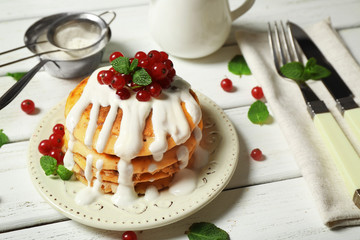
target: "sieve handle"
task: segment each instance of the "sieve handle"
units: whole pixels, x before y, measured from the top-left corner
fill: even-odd
[[[109,22],[107,22],[108,27],[113,21],[116,17],[116,13],[113,11],[106,11],[98,15],[100,17],[107,14],[112,14],[112,17]]]
[[[0,98],[0,110],[7,106],[22,90],[33,77],[41,68],[43,65],[52,60],[42,60],[35,66],[19,80]]]

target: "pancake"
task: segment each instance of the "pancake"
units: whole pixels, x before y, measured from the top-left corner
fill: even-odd
[[[153,143],[155,138],[154,131],[151,119],[152,119],[152,113],[151,111],[146,120],[145,125],[143,132],[143,145],[139,152],[138,152],[137,156],[147,156],[152,155],[151,151],[149,150],[149,146]],[[110,135],[103,151],[103,152],[111,155],[115,155],[114,146],[117,139],[119,135],[122,118],[123,113],[121,109],[118,109],[115,121],[111,129]],[[80,119],[75,128],[73,133],[75,138],[80,141],[84,142],[85,137],[90,118],[90,114],[92,107],[91,102],[86,108],[82,114]],[[79,99],[89,78],[85,78],[69,95],[66,102],[65,109],[65,118],[67,117],[70,111]],[[97,125],[92,142],[92,146],[95,150],[98,138],[110,109],[110,106],[104,107],[100,106],[99,114],[97,120]],[[184,102],[180,102],[181,106],[186,118],[190,128],[191,133],[197,124],[193,122],[192,118],[187,110]],[[176,144],[173,138],[169,135],[167,135],[167,141],[168,149],[173,148]],[[190,93],[198,104],[199,101],[195,93],[190,89]]]
[[[122,100],[116,95],[115,90],[106,85],[99,84],[97,80],[98,73],[106,68],[99,68],[89,78],[85,78],[68,96],[65,107],[65,116],[66,120],[63,151],[66,151],[64,158],[64,166],[73,171],[77,179],[86,185],[97,187],[105,193],[115,194],[118,199],[131,193],[144,194],[149,186],[154,186],[157,190],[161,190],[169,186],[176,173],[191,165],[191,157],[199,143],[203,126],[202,117],[199,101],[195,93],[190,89],[190,85],[176,75],[170,89],[164,89],[159,98],[153,98],[149,101],[143,102],[137,100],[134,91],[127,100]]]

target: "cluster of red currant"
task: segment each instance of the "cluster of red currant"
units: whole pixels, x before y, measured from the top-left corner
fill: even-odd
[[[63,164],[64,153],[60,150],[63,144],[63,137],[65,133],[64,126],[63,124],[56,124],[53,128],[53,133],[50,135],[49,139],[42,140],[39,144],[38,149],[41,154],[45,155],[50,156],[56,159],[58,164]]]
[[[131,72],[127,74],[118,72],[112,67],[108,70],[104,70],[99,72],[97,77],[98,83],[107,85],[116,90],[116,94],[123,100],[128,99],[131,94],[130,90],[136,92],[136,97],[138,101],[149,101],[153,97],[157,98],[161,94],[162,90],[169,88],[173,80],[173,78],[176,74],[172,61],[168,57],[168,53],[152,50],[147,54],[142,51],[137,52],[134,57],[129,59],[129,64],[133,63],[134,59],[137,59],[137,68],[144,68],[151,78],[151,83],[147,85],[139,85],[133,81],[133,75]],[[110,63],[116,59],[125,56],[120,52],[114,52],[109,56]]]

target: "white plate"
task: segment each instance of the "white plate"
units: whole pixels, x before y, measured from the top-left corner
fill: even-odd
[[[39,161],[41,155],[38,151],[38,145],[40,141],[49,137],[55,124],[64,122],[64,100],[47,113],[36,129],[30,140],[29,149],[29,170],[32,182],[43,198],[52,206],[66,216],[85,225],[108,230],[143,230],[163,226],[180,220],[198,211],[216,197],[226,186],[234,172],[237,164],[239,153],[239,144],[236,132],[232,124],[221,108],[204,95],[197,93],[201,104],[204,122],[203,141],[207,142],[208,149],[212,149],[208,163],[198,175],[197,187],[190,195],[180,196],[174,196],[166,190],[162,191],[157,199],[147,202],[142,196],[131,209],[118,208],[111,203],[111,195],[105,193],[93,203],[86,206],[77,205],[74,200],[76,192],[87,186],[75,180],[63,181],[55,176],[49,177],[44,174]]]

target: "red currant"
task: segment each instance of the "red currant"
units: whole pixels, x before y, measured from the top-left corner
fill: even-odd
[[[122,240],[137,240],[137,236],[135,232],[131,231],[127,231],[123,233],[122,236]]]
[[[163,89],[167,89],[171,86],[172,78],[167,77],[165,78],[160,80],[159,83]]]
[[[168,73],[167,77],[171,78],[172,79],[176,74],[176,73],[175,69],[172,69],[168,71]]]
[[[58,164],[62,164],[63,163],[64,153],[60,150],[62,149],[57,148],[53,148],[49,153],[49,157],[50,156],[56,159]]]
[[[255,87],[251,90],[251,92],[252,96],[256,99],[260,99],[264,97],[264,95],[261,87],[257,86]]]
[[[223,79],[221,82],[221,86],[223,89],[224,90],[228,92],[232,91],[233,85],[231,80],[227,78]]]
[[[114,73],[115,75],[117,73],[115,69],[112,67],[108,70]]]
[[[124,87],[125,85],[125,79],[124,74],[117,74],[115,75],[114,75],[112,80],[111,83],[111,87],[115,89],[120,89]]]
[[[167,59],[162,63],[164,63],[169,71],[173,69],[173,62],[171,60]]]
[[[50,134],[49,140],[51,144],[54,148],[61,148],[63,143],[63,139],[62,135],[54,133],[51,136]]]
[[[161,59],[161,55],[158,51],[154,50],[153,50],[149,52],[147,56],[148,59],[150,64],[152,65],[153,64],[160,61]]]
[[[99,84],[103,85],[104,84],[103,81],[103,77],[106,70],[103,70],[99,72],[97,76],[97,81],[98,79]]]
[[[130,97],[130,93],[128,89],[126,88],[122,88],[118,90],[117,89],[116,93],[120,98],[121,100],[125,100],[129,98]]]
[[[112,80],[114,76],[114,73],[113,72],[109,70],[105,70],[102,75],[102,82],[107,85],[110,85]]]
[[[21,108],[25,113],[30,114],[35,110],[35,105],[33,101],[29,99],[25,99],[27,100],[22,101],[21,106]]]
[[[148,88],[149,91],[151,96],[153,97],[157,97],[161,94],[162,90],[162,88],[160,84],[156,82],[154,82],[150,84]]]
[[[161,57],[161,61],[164,61],[168,59],[168,54],[166,52],[162,51],[160,53]]]
[[[65,134],[64,125],[62,124],[56,124],[53,128],[53,133],[58,134],[62,136]]]
[[[252,150],[250,155],[253,159],[257,161],[261,161],[263,157],[262,152],[260,149],[256,148]]]
[[[142,51],[138,51],[135,55],[135,59],[136,58],[139,60],[145,59],[147,57],[146,53]]]
[[[137,92],[136,97],[138,101],[142,101],[145,102],[150,100],[151,96],[150,92],[146,90],[141,90]]]
[[[44,155],[48,155],[52,149],[52,146],[49,140],[47,139],[43,140],[39,143],[38,149],[40,153]]]
[[[149,63],[148,59],[143,59],[139,60],[138,66],[143,68],[147,68],[149,64]]]
[[[168,72],[166,65],[162,63],[155,63],[151,68],[151,77],[157,80],[159,80],[163,79],[167,76]]]
[[[115,59],[119,57],[123,57],[124,55],[120,52],[114,52],[110,55],[109,60],[111,62]]]

